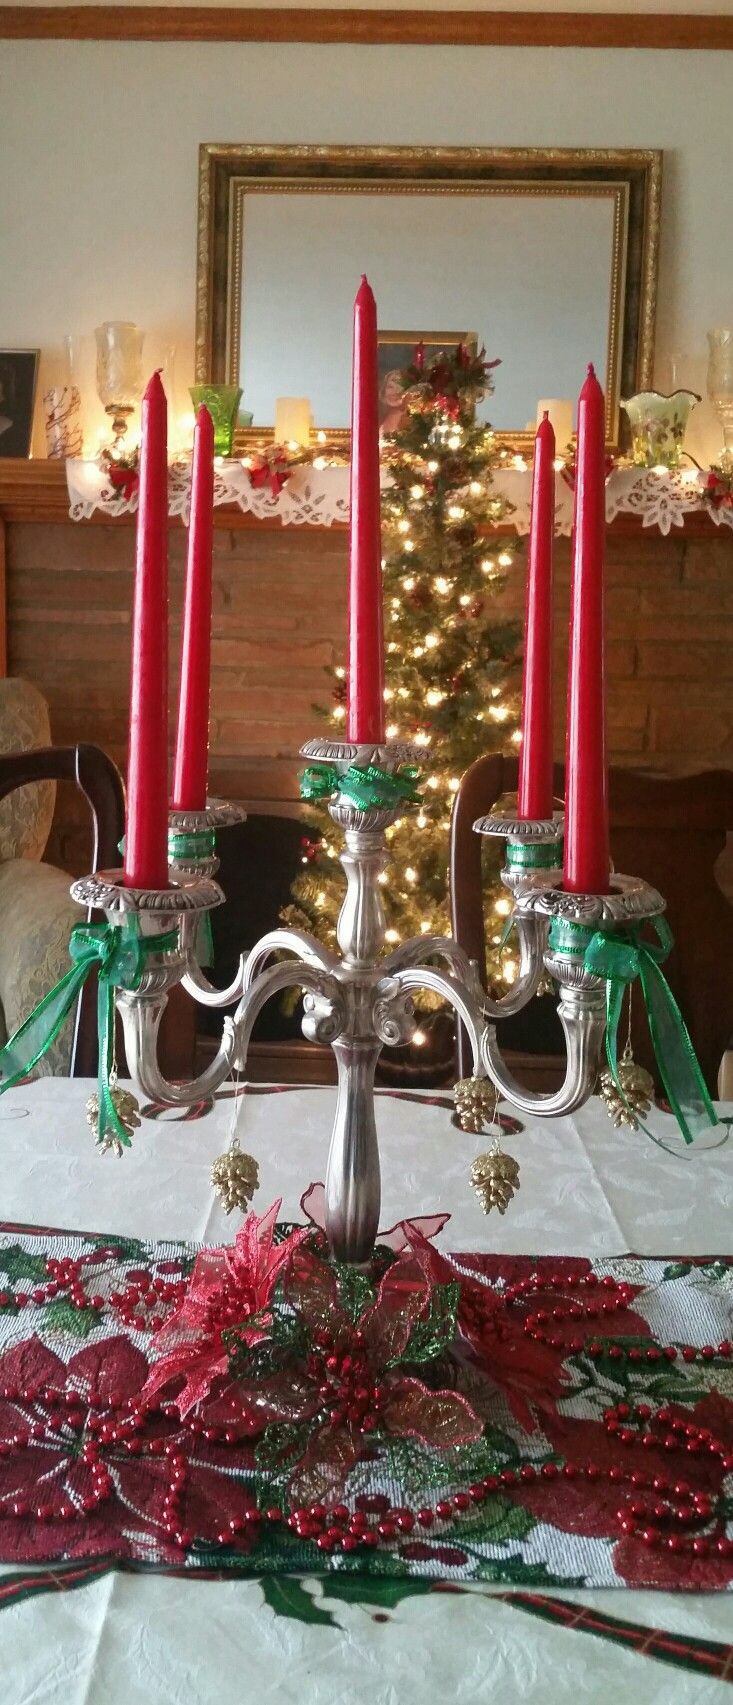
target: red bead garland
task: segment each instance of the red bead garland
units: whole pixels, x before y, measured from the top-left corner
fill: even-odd
[[[119,1252],[113,1247],[101,1247],[81,1257],[47,1258],[45,1262],[48,1280],[27,1291],[0,1290],[0,1309],[13,1306],[22,1310],[32,1304],[40,1306],[62,1296],[78,1311],[90,1310],[101,1315],[108,1307],[116,1311],[125,1325],[140,1331],[157,1332],[164,1324],[171,1310],[184,1296],[187,1281],[183,1278],[169,1279],[159,1274],[155,1278],[145,1269],[130,1270],[125,1291],[112,1291],[107,1297],[97,1292],[88,1295],[84,1285],[85,1269],[119,1259]]]
[[[284,1523],[292,1534],[328,1553],[398,1545],[417,1530],[435,1536],[493,1497],[507,1498],[533,1486],[556,1481],[609,1482],[618,1492],[618,1538],[634,1538],[649,1549],[700,1559],[733,1557],[733,1540],[725,1532],[725,1501],[673,1473],[653,1473],[639,1465],[650,1447],[681,1458],[717,1459],[724,1476],[733,1475],[733,1454],[712,1431],[662,1405],[636,1401],[615,1403],[603,1413],[606,1433],[631,1460],[606,1467],[594,1462],[527,1462],[486,1475],[462,1490],[415,1509],[390,1504],[386,1497],[374,1497],[371,1509],[317,1502],[284,1510],[275,1505],[234,1516],[214,1537],[220,1547],[235,1547],[240,1536],[254,1541],[265,1526]],[[213,1425],[194,1412],[181,1422],[175,1402],[116,1398],[94,1402],[78,1390],[14,1385],[0,1390],[0,1398],[35,1410],[0,1447],[1,1457],[78,1435],[78,1459],[89,1471],[89,1491],[66,1496],[55,1506],[45,1498],[16,1497],[0,1505],[0,1517],[69,1522],[95,1510],[115,1494],[114,1451],[162,1458],[166,1469],[162,1529],[167,1540],[182,1553],[197,1543],[197,1535],[185,1526],[185,1495],[192,1474],[188,1454],[197,1437],[223,1445],[238,1443],[239,1434],[234,1426]],[[507,1308],[530,1306],[521,1323],[528,1338],[557,1349],[640,1361],[729,1359],[732,1347],[727,1339],[716,1346],[624,1344],[624,1339],[581,1337],[577,1323],[603,1320],[632,1302],[636,1289],[613,1278],[559,1270],[533,1274],[506,1287],[501,1299]],[[113,1309],[125,1324],[137,1330],[156,1330],[185,1290],[185,1280],[160,1271],[154,1278],[146,1269],[130,1269],[125,1290],[86,1296],[83,1270],[120,1257],[117,1250],[103,1248],[77,1260],[47,1260],[48,1281],[26,1293],[0,1292],[0,1304],[39,1305],[63,1294],[76,1308]],[[324,1408],[333,1418],[359,1421],[365,1433],[378,1429],[382,1391],[373,1383],[358,1344],[346,1352],[321,1332],[310,1355],[309,1372],[318,1379]],[[176,1421],[177,1440],[144,1436],[149,1419],[159,1416]],[[574,1298],[537,1308],[530,1305],[539,1292],[574,1291]],[[566,1323],[572,1328],[569,1340],[557,1329]],[[51,1412],[38,1418],[39,1404]]]
[[[580,1275],[560,1271],[546,1275],[536,1273],[507,1287],[502,1296],[507,1307],[523,1301],[538,1291],[584,1288],[596,1293],[591,1299],[540,1309],[526,1315],[523,1321],[523,1330],[526,1336],[537,1343],[575,1353],[584,1351],[596,1359],[605,1354],[616,1360],[625,1358],[632,1362],[656,1362],[664,1359],[673,1361],[680,1357],[686,1362],[729,1358],[733,1352],[733,1343],[726,1339],[717,1345],[693,1346],[672,1344],[643,1347],[633,1343],[627,1346],[622,1339],[604,1340],[596,1336],[588,1340],[578,1335],[565,1339],[557,1329],[561,1323],[597,1320],[614,1313],[631,1302],[636,1294],[634,1287],[607,1275],[600,1279],[593,1273]],[[607,1294],[598,1298],[598,1290]]]

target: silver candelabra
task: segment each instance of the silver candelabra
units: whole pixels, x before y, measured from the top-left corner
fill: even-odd
[[[347,890],[337,925],[338,957],[306,932],[281,927],[268,932],[241,961],[231,986],[220,991],[206,978],[198,951],[201,923],[225,897],[216,881],[215,831],[245,816],[238,806],[213,800],[204,811],[171,814],[171,886],[163,891],[126,888],[119,872],[102,872],[73,883],[71,894],[81,905],[101,908],[113,926],[133,912],[148,943],[141,981],[117,994],[129,1067],[147,1097],[170,1106],[185,1106],[215,1093],[233,1071],[245,1072],[249,1041],[257,1016],[270,999],[293,985],[304,991],[303,1035],[333,1048],[338,1070],[337,1100],[326,1174],[326,1230],[335,1258],[359,1264],[371,1257],[380,1218],[380,1167],[374,1103],[375,1068],[383,1046],[410,1042],[417,1026],[413,1002],[414,991],[427,990],[448,1002],[468,1032],[476,1078],[490,1078],[499,1094],[523,1112],[546,1117],[569,1113],[586,1100],[594,1088],[605,1024],[605,981],[585,970],[580,954],[555,952],[548,935],[553,917],[587,925],[606,924],[622,930],[665,909],[662,898],[644,882],[615,875],[611,893],[601,896],[567,894],[561,888],[562,819],[530,822],[492,815],[474,824],[477,833],[502,836],[508,845],[502,879],[513,899],[513,920],[520,951],[518,978],[504,997],[495,1001],[484,994],[476,967],[452,938],[422,935],[385,954],[385,919],[380,886],[389,859],[385,831],[407,808],[404,801],[361,807],[336,789],[328,810],[345,837],[341,858]],[[535,994],[545,969],[555,978],[567,1050],[566,1078],[557,1093],[536,1096],[522,1089],[506,1066],[497,1037],[496,1021],[521,1009]],[[197,1003],[217,1009],[237,1002],[235,1013],[224,1018],[221,1043],[214,1059],[199,1076],[187,1083],[166,1082],[158,1066],[158,1030],[169,990],[180,982]],[[373,766],[391,776],[420,759],[419,750],[403,743],[368,745],[314,739],[301,749],[310,766],[324,764],[338,777]],[[157,953],[151,943],[157,935],[167,938]]]

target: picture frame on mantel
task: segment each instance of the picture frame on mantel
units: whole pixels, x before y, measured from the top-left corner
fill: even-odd
[[[0,350],[0,458],[26,458],[30,455],[40,350]]]
[[[656,149],[516,149],[369,147],[203,143],[199,158],[196,362],[197,381],[240,384],[255,425],[236,434],[238,453],[271,440],[275,394],[308,395],[317,427],[348,452],[348,409],[341,393],[331,409],[335,386],[349,370],[345,315],[350,312],[349,267],[371,270],[369,244],[378,257],[373,279],[381,319],[385,324],[472,325],[491,357],[500,359],[495,393],[479,418],[490,419],[499,440],[519,450],[528,446],[539,396],[577,396],[588,360],[593,359],[606,393],[608,445],[616,451],[628,433],[620,399],[652,385],[663,155]],[[562,379],[542,365],[549,346],[541,315],[564,339]],[[283,292],[285,241],[298,266],[290,266],[291,303]],[[325,340],[306,371],[290,358],[291,347],[302,365],[318,337]],[[578,287],[594,270],[593,301],[581,302]],[[435,236],[431,266],[415,258],[429,242]],[[444,299],[429,301],[430,280],[435,290],[445,282]],[[306,298],[312,303],[310,325],[300,311]],[[313,232],[320,232],[321,252],[310,248]],[[495,232],[515,233],[509,248]],[[312,280],[325,280],[324,300]],[[395,299],[404,284],[404,311]]]

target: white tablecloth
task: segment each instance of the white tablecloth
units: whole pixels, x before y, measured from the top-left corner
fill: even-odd
[[[256,1580],[223,1583],[112,1575],[68,1594],[51,1594],[0,1609],[0,1705],[270,1705],[425,1705],[533,1702],[544,1705],[610,1705],[625,1692],[634,1705],[698,1705],[731,1698],[727,1683],[692,1674],[578,1631],[547,1625],[480,1589],[405,1599],[386,1615],[367,1605],[328,1601],[328,1581],[311,1584],[314,1597],[334,1612],[335,1626],[305,1624],[274,1614]],[[730,1253],[733,1201],[733,1138],[720,1149],[672,1158],[639,1134],[614,1132],[601,1105],[592,1104],[572,1118],[529,1125],[505,1143],[522,1164],[521,1191],[504,1219],[483,1217],[466,1177],[481,1140],[453,1128],[446,1106],[426,1105],[417,1096],[383,1096],[378,1109],[383,1165],[383,1228],[407,1214],[448,1208],[453,1216],[440,1240],[445,1247],[545,1254],[639,1251],[650,1254]],[[0,1219],[98,1231],[230,1241],[236,1229],[213,1202],[207,1178],[212,1160],[225,1146],[230,1105],[226,1100],[201,1121],[145,1121],[124,1159],[98,1158],[82,1111],[90,1085],[45,1079],[0,1099]],[[243,1142],[261,1161],[260,1211],[280,1194],[283,1215],[297,1217],[299,1197],[311,1179],[322,1179],[334,1096],[330,1089],[255,1092],[247,1104]],[[566,1596],[618,1618],[733,1643],[732,1596],[573,1591]]]

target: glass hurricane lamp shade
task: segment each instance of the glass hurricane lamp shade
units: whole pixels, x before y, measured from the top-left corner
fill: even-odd
[[[97,352],[96,378],[98,395],[111,420],[114,438],[113,447],[117,447],[127,431],[129,420],[140,398],[143,383],[142,352],[144,334],[133,322],[106,322],[95,329]]]
[[[723,450],[720,458],[721,464],[728,470],[733,471],[733,327],[710,330],[707,334],[709,350],[707,377],[707,393],[721,423],[723,434]]]
[[[242,395],[242,389],[233,385],[213,384],[201,384],[190,387],[190,393],[195,413],[202,406],[206,407],[211,416],[214,429],[214,452],[216,456],[231,457],[235,422]]]
[[[632,456],[635,465],[648,468],[661,467],[665,469],[678,468],[681,458],[685,432],[691,410],[700,399],[698,394],[688,390],[681,389],[668,394],[651,391],[636,394],[620,404],[629,417],[632,436]]]

